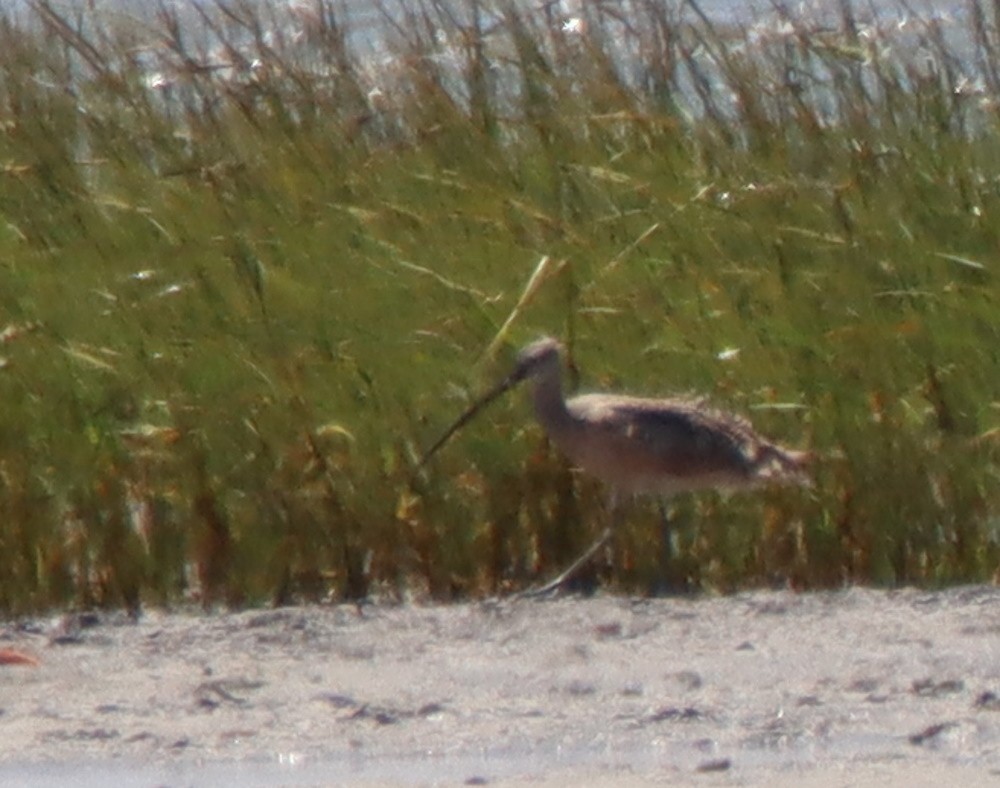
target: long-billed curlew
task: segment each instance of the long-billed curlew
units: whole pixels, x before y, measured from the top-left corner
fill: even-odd
[[[746,489],[769,483],[810,483],[807,471],[810,454],[783,448],[760,436],[744,418],[710,409],[697,400],[653,399],[611,394],[584,394],[565,400],[562,386],[561,343],[546,336],[521,349],[514,371],[466,410],[423,456],[421,466],[456,432],[484,407],[521,381],[532,378],[534,407],[537,418],[552,441],[576,466],[611,485],[611,523],[598,540],[559,577],[531,593],[542,594],[560,587],[608,541],[613,530],[618,499],[622,494],[651,493],[666,495],[702,489]]]

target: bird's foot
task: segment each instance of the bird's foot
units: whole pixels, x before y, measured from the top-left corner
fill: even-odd
[[[577,559],[564,571],[554,579],[539,587],[526,590],[514,595],[514,599],[528,598],[537,599],[554,595],[573,579],[609,541],[612,534],[612,528],[608,527],[604,530],[599,538]]]

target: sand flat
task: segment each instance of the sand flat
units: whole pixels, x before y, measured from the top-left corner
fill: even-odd
[[[754,592],[719,598],[633,599],[609,596],[581,599],[498,601],[442,606],[314,606],[215,614],[148,612],[136,623],[112,613],[7,623],[0,630],[0,646],[38,657],[40,665],[0,665],[0,782],[62,785],[115,784],[312,785],[356,784],[623,785],[675,784],[724,785],[1000,784],[1000,591],[979,585],[937,592],[852,589],[828,593]]]

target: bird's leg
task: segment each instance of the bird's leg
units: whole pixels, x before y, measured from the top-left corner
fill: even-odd
[[[657,504],[660,517],[661,555],[661,562],[663,567],[667,567],[674,558],[673,541],[673,536],[670,516],[670,512],[663,498],[657,498]]]
[[[555,578],[544,585],[537,588],[527,590],[517,595],[518,598],[531,598],[545,596],[558,590],[573,578],[582,568],[586,566],[601,549],[609,542],[617,524],[620,509],[617,492],[612,491],[609,498],[609,525],[605,527],[598,539],[565,570]]]
[[[686,583],[682,580],[678,580],[679,567],[674,542],[675,533],[673,526],[674,515],[664,499],[660,498],[658,502],[658,508],[661,520],[660,527],[661,549],[660,572],[657,592],[668,595],[683,592],[686,588]]]

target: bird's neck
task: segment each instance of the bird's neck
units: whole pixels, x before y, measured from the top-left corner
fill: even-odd
[[[533,393],[534,407],[537,419],[549,431],[557,430],[568,423],[570,419],[563,392],[560,372],[557,368],[537,376],[533,382]]]

